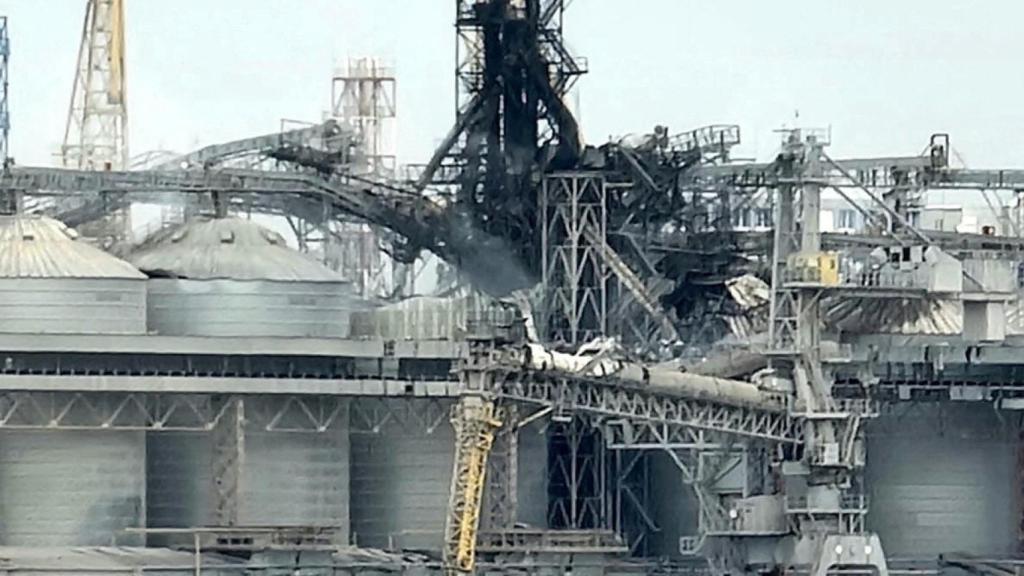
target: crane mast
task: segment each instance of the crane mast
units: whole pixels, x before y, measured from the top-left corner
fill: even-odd
[[[488,459],[493,445],[495,431],[502,426],[501,412],[490,399],[477,395],[464,395],[453,408],[451,418],[456,437],[455,455],[448,513],[446,520],[443,559],[446,575],[471,574],[475,566],[475,556]]]
[[[124,170],[128,164],[127,128],[128,124],[125,72],[124,0],[88,0],[84,20],[75,76],[61,153],[64,168],[92,170]]]

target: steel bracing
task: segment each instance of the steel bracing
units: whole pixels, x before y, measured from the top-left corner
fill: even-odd
[[[91,170],[120,170],[128,167],[128,146],[127,139],[128,121],[126,88],[124,0],[87,0],[77,65],[61,154],[64,167]]]
[[[246,426],[245,400],[240,397],[215,398],[211,399],[220,416],[212,429],[211,467],[213,487],[213,523],[217,526],[235,526],[239,524],[240,501],[243,491],[243,474],[246,452],[245,448]]]
[[[354,431],[372,433],[397,418],[433,430],[452,416],[458,439],[444,546],[446,566],[455,571],[470,571],[481,553],[642,551],[657,524],[650,510],[649,457],[666,453],[698,500],[700,531],[680,541],[680,553],[706,555],[717,574],[776,569],[768,560],[752,567],[750,547],[768,538],[785,544],[785,567],[825,575],[831,566],[887,569],[880,542],[866,530],[861,427],[876,413],[876,402],[936,398],[1021,404],[1014,344],[977,350],[946,342],[923,351],[909,343],[882,346],[868,355],[828,358],[822,356],[822,298],[843,296],[842,289],[795,281],[792,256],[813,256],[835,247],[865,252],[879,246],[940,246],[953,252],[1024,253],[1021,238],[922,232],[917,226],[923,195],[929,189],[1016,190],[1024,186],[1024,170],[960,170],[949,166],[949,138],[937,134],[921,156],[835,160],[824,152],[825,135],[793,131],[774,161],[736,164],[729,155],[741,138],[737,126],[716,125],[674,135],[664,126],[636,142],[617,141],[585,153],[564,96],[585,67],[569,54],[561,35],[561,0],[458,0],[459,53],[457,122],[412,187],[359,170],[358,140],[368,132],[329,123],[210,147],[161,163],[158,171],[105,171],[10,168],[0,178],[0,190],[22,192],[31,199],[63,198],[56,212],[73,224],[92,222],[137,200],[163,201],[173,194],[216,195],[237,208],[286,216],[304,244],[344,234],[344,224],[391,230],[398,258],[410,262],[425,248],[460,268],[485,289],[503,293],[541,281],[548,301],[541,312],[549,340],[574,345],[608,334],[652,346],[661,339],[694,346],[708,323],[695,303],[713,300],[724,279],[743,271],[773,277],[768,339],[769,381],[782,402],[738,403],[668,391],[610,375],[535,370],[490,348],[462,367],[463,387],[404,381],[311,369],[292,390],[291,373],[267,382],[249,375],[197,374],[170,383],[184,391],[201,379],[206,387],[193,394],[139,389],[169,383],[140,376],[135,389],[112,392],[102,387],[126,381],[106,372],[88,381],[90,391],[56,392],[45,388],[56,380],[85,382],[82,375],[4,373],[12,387],[32,380],[36,389],[0,393],[0,429],[195,431],[213,435],[218,523],[237,523],[247,429],[325,432],[347,414]],[[552,437],[550,524],[570,531],[555,535],[516,528],[517,431],[520,419],[547,418]],[[868,230],[854,234],[825,234],[817,221],[823,189],[838,191],[868,222]],[[738,230],[736,215],[753,205],[774,211],[774,221],[756,230]],[[401,400],[349,400],[345,395],[401,395],[408,390],[443,395],[415,408]],[[359,96],[350,88],[339,90],[352,103],[369,99],[375,113],[382,104],[376,87]],[[276,404],[239,391],[247,386],[280,395]],[[722,476],[743,470],[744,487],[722,487]],[[105,370],[117,371],[118,359],[92,350]],[[451,194],[430,198],[420,194],[427,185],[444,186]],[[772,520],[759,526],[744,523],[743,509]],[[251,167],[288,166],[285,172],[228,167],[239,164]],[[886,357],[876,374],[862,367]],[[380,165],[381,149],[373,144],[368,153]],[[451,413],[454,394],[465,393]]]
[[[86,170],[126,170],[129,165],[127,92],[125,60],[125,31],[124,0],[87,0],[75,75],[61,152],[62,165],[67,168]],[[98,238],[106,245],[130,241],[130,208],[112,209],[108,208],[101,219],[93,221],[82,227],[83,234]]]
[[[447,571],[453,574],[474,572],[478,533],[484,506],[483,499],[489,457],[493,444],[495,431],[501,427],[503,414],[492,401],[476,395],[463,395],[452,409],[451,422],[455,431],[455,452],[449,501],[444,532],[443,562]]]

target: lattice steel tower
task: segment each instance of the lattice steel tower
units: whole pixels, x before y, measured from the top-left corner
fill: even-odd
[[[378,58],[363,57],[349,59],[346,68],[336,71],[332,79],[331,112],[332,116],[352,128],[358,137],[351,171],[360,175],[381,178],[394,178],[397,166],[396,137],[397,120],[395,67]],[[368,297],[398,297],[412,295],[411,266],[393,260],[381,251],[381,239],[385,232],[362,222],[353,221],[340,224],[332,236],[337,238],[337,266],[345,277],[352,281],[360,293]]]
[[[335,74],[332,83],[332,115],[345,121],[354,128],[360,140],[360,156],[357,166],[365,173],[393,177],[396,165],[396,157],[394,136],[396,117],[396,81],[394,67],[376,58],[364,58],[349,59],[346,69]]]
[[[127,136],[128,124],[125,70],[124,0],[88,0],[85,15],[75,77],[61,154],[63,167],[91,170],[120,170],[128,167],[128,151]]]

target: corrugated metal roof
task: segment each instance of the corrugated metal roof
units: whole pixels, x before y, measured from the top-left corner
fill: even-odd
[[[141,270],[150,274],[195,279],[273,280],[283,281],[343,282],[342,277],[311,258],[287,247],[285,240],[278,234],[251,221],[231,217],[223,218],[209,218],[203,217],[190,220],[182,225],[155,232],[129,256],[129,260]]]
[[[77,233],[60,222],[47,217],[24,215],[0,216],[0,278],[116,278],[145,279],[144,275],[125,261],[118,259],[103,251],[77,239]]]
[[[886,333],[909,334],[948,335],[962,333],[963,316],[962,307],[959,302],[950,300],[886,300],[853,298],[841,300],[829,307],[825,317],[827,323],[844,331],[852,333]]]

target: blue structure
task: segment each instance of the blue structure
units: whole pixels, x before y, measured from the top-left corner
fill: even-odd
[[[0,156],[3,160],[3,168],[6,172],[9,162],[9,149],[8,145],[10,125],[8,103],[8,64],[10,52],[10,44],[8,35],[7,16],[0,16],[0,84],[2,84],[2,92],[0,92]]]

